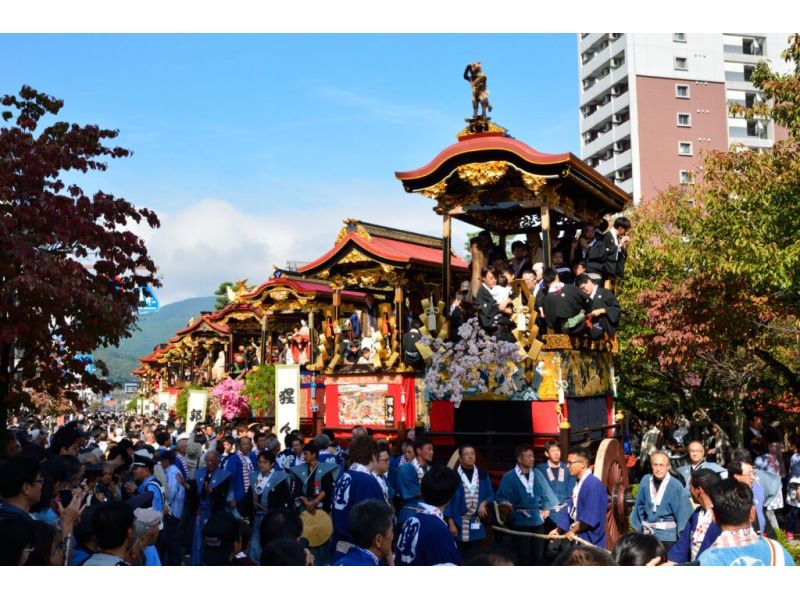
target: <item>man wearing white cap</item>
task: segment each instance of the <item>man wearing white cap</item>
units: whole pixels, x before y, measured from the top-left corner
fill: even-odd
[[[161,566],[161,561],[155,545],[157,541],[159,533],[159,529],[162,525],[163,519],[163,514],[152,508],[138,508],[134,510],[134,547],[133,552],[142,555],[145,566]]]

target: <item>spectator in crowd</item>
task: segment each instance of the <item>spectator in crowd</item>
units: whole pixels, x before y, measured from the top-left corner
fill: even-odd
[[[668,558],[664,545],[653,535],[637,533],[628,533],[619,538],[613,548],[611,555],[618,566],[652,566],[666,563]]]
[[[92,519],[92,528],[97,541],[98,551],[82,564],[85,566],[126,566],[130,564],[127,560],[134,541],[134,524],[135,520],[133,509],[124,502],[113,501],[97,507]]]
[[[393,565],[392,545],[393,541],[394,513],[392,508],[384,501],[373,499],[367,499],[356,504],[349,513],[349,528],[352,544],[347,553],[333,564],[340,566],[375,566],[383,564]]]
[[[736,565],[745,566],[793,566],[794,562],[790,554],[777,541],[762,537],[752,528],[752,523],[755,519],[755,509],[753,503],[753,493],[749,485],[738,481],[735,473],[731,470],[732,476],[714,486],[711,492],[715,519],[722,532],[713,545],[700,555],[698,560],[702,566]]]

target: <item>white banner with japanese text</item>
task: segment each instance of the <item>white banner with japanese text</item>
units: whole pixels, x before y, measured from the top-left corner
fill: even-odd
[[[275,427],[273,431],[281,439],[292,430],[299,429],[300,419],[299,401],[300,389],[300,366],[277,364],[275,368],[275,381],[276,385],[275,398]]]
[[[198,423],[204,423],[206,416],[206,410],[208,399],[208,392],[203,390],[190,390],[187,405],[187,421],[186,430],[190,432],[194,431],[194,426]]]

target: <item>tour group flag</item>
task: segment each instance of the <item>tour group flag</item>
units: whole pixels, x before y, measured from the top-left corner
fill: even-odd
[[[275,394],[276,432],[280,439],[291,431],[299,428],[300,419],[299,404],[300,382],[300,365],[293,365],[276,364],[275,371],[276,390]]]
[[[205,422],[206,414],[206,409],[208,398],[208,392],[203,390],[190,390],[187,405],[187,423],[186,430],[192,432],[196,424]]]

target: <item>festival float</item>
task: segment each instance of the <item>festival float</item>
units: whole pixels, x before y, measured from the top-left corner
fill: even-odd
[[[412,428],[425,417],[424,391],[421,370],[402,358],[405,333],[415,334],[408,316],[423,316],[425,332],[447,337],[445,293],[439,282],[443,260],[451,271],[466,274],[466,263],[448,250],[443,254],[443,239],[347,218],[331,250],[298,270],[300,275],[327,281],[335,291],[333,322],[338,322],[338,332],[332,340],[337,351],[332,353],[320,344],[320,353],[325,356],[316,365],[325,375],[325,427],[347,436],[354,425],[369,427],[377,438],[403,436],[406,428]],[[345,292],[361,292],[366,296],[363,308],[350,312],[348,317],[340,310]],[[370,356],[361,362],[346,363],[340,342],[358,343],[358,350]]]
[[[628,484],[626,463],[621,444],[621,414],[615,413],[614,400],[616,393],[613,355],[617,350],[616,337],[593,341],[537,328],[533,297],[522,280],[514,280],[514,341],[515,357],[508,352],[492,355],[496,344],[480,338],[480,330],[464,330],[466,337],[460,347],[427,338],[432,349],[426,381],[430,397],[430,435],[454,446],[467,441],[480,448],[488,469],[500,472],[513,462],[513,447],[522,441],[542,446],[547,439],[559,440],[564,456],[571,444],[591,443],[598,448],[595,472],[604,482],[612,498],[607,527],[613,539],[627,530],[625,495]],[[539,261],[550,267],[554,245],[585,223],[595,224],[627,208],[629,196],[571,153],[549,154],[534,150],[486,117],[467,118],[467,127],[457,134],[457,142],[441,150],[427,165],[395,174],[407,192],[419,194],[434,202],[433,210],[443,218],[443,253],[450,251],[452,219],[462,221],[499,237],[502,251],[507,237],[524,236],[530,262]],[[486,246],[473,241],[471,287],[473,298],[481,284],[480,268],[490,263]],[[458,279],[445,259],[441,275],[446,305]],[[467,389],[469,381],[478,383]]]

